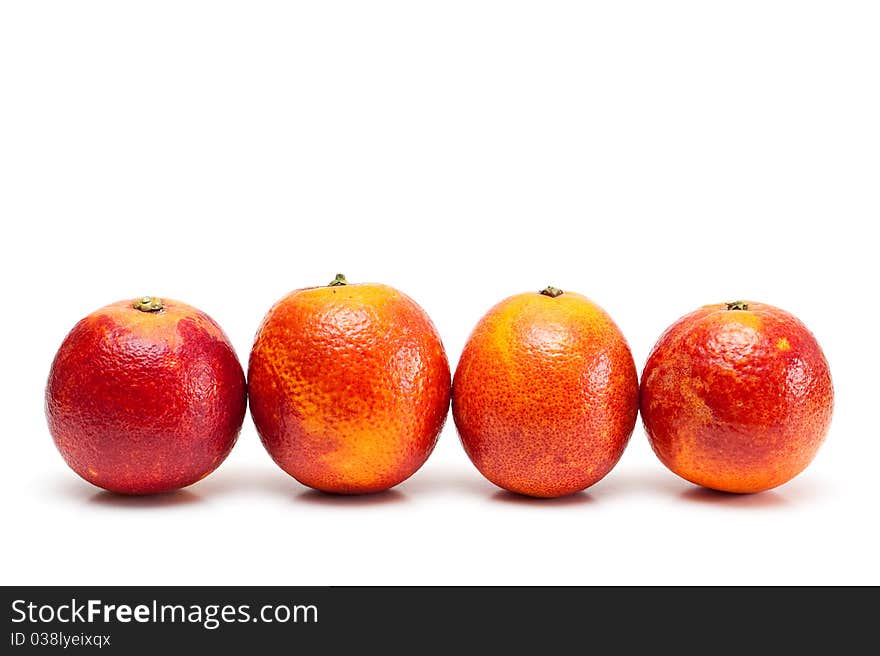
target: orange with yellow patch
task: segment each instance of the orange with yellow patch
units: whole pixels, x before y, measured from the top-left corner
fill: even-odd
[[[628,344],[610,317],[598,306],[582,295],[549,287],[542,292],[521,294],[508,298],[491,309],[477,324],[463,351],[453,382],[453,415],[464,448],[478,470],[494,484],[514,492],[537,497],[557,497],[582,490],[603,478],[619,460],[634,428],[638,409],[638,379]]]
[[[813,335],[798,319],[783,310],[763,303],[736,302],[705,306],[677,321],[662,335],[648,359],[641,381],[641,413],[652,448],[667,468],[690,482],[718,490],[737,493],[759,492],[783,484],[801,472],[812,461],[827,432],[832,413],[833,391],[828,363]]]
[[[440,337],[427,314],[408,296],[383,284],[348,284],[341,275],[329,286],[296,290],[272,307],[258,331],[250,358],[248,378],[251,413],[265,448],[280,467],[303,484],[323,491],[348,494],[378,492],[402,482],[420,468],[433,449],[448,412],[450,392],[450,370]]]

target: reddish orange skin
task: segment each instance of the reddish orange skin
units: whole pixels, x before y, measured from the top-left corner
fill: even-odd
[[[774,488],[792,479],[812,461],[829,428],[833,405],[833,390],[828,364],[814,336],[798,319],[781,309],[765,304],[748,302],[748,310],[727,310],[727,303],[705,306],[675,322],[660,338],[649,357],[641,380],[641,413],[652,448],[663,463],[682,478],[705,487],[733,493],[752,493]]]
[[[580,491],[602,479],[618,463],[632,433],[638,412],[638,379],[631,352],[617,326],[601,308],[579,294],[567,292],[555,298],[533,292],[510,297],[492,308],[477,324],[462,353],[453,382],[453,417],[466,452],[479,471],[494,484],[513,492],[538,497],[557,497]]]
[[[165,300],[162,311],[145,313],[132,307],[132,301],[122,301],[107,306],[82,319],[65,338],[52,364],[46,391],[46,412],[50,430],[57,447],[69,466],[86,481],[113,492],[134,495],[152,494],[185,487],[207,476],[224,460],[236,442],[246,410],[246,390],[243,370],[225,334],[213,320],[198,310],[177,301]]]
[[[386,490],[405,480],[421,467],[434,448],[448,412],[450,393],[450,370],[442,342],[427,314],[407,295],[381,284],[350,284],[341,286],[300,289],[283,298],[268,313],[258,331],[250,358],[248,375],[251,413],[265,448],[280,467],[304,485],[327,492],[346,494],[372,493]]]

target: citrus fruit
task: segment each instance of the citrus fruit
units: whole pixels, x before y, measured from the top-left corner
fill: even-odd
[[[702,486],[728,492],[753,493],[779,486],[797,475],[811,462],[826,434],[832,414],[833,392],[828,364],[817,341],[803,323],[784,310],[762,303],[738,301],[704,306],[676,321],[660,338],[649,357],[641,380],[641,412],[652,448],[663,463],[682,478]]]
[[[273,306],[260,326],[251,352],[248,375],[252,417],[265,448],[281,468],[305,485],[323,491],[349,494],[379,492],[401,483],[421,467],[433,449],[448,412],[451,374],[441,340],[429,317],[412,299],[394,288],[380,284],[349,284],[341,274],[328,286],[295,290]]]
[[[235,443],[246,410],[246,391],[243,370],[226,335],[210,317],[187,304],[145,296],[134,301],[121,301],[97,310],[77,323],[62,343],[52,363],[46,391],[46,412],[51,434],[66,463],[83,478],[97,486],[122,494],[151,494],[185,487],[210,474],[226,457]]]
[[[494,484],[514,492],[537,497],[560,497],[583,489],[602,479],[618,463],[635,425],[638,409],[638,381],[633,359],[623,335],[607,313],[583,295],[548,287],[545,291],[515,295],[496,305],[480,320],[467,341],[455,374],[453,385],[453,417],[466,452],[479,471]]]

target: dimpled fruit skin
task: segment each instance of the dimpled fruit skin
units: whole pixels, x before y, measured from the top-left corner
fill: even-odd
[[[625,339],[609,316],[599,307],[579,294],[567,292],[555,298],[536,293],[519,294],[503,301],[490,310],[475,327],[463,351],[453,382],[453,416],[466,452],[480,472],[496,485],[514,492],[537,497],[556,497],[582,490],[604,477],[618,462],[633,430],[638,410],[638,381],[633,359]]]
[[[347,494],[370,493],[385,490],[405,480],[421,467],[433,449],[449,410],[450,370],[441,340],[429,317],[413,300],[393,288],[379,284],[350,284],[296,290],[277,303],[269,312],[258,331],[250,358],[248,377],[252,416],[265,448],[280,467],[303,484],[322,491]]]
[[[207,315],[183,303],[166,299],[162,311],[145,313],[132,307],[132,301],[122,301],[102,308],[80,321],[65,338],[52,364],[46,392],[46,414],[54,441],[70,468],[94,485],[122,494],[150,494],[181,488],[204,478],[222,462],[233,447],[241,427],[246,409],[246,389],[243,370],[224,332]]]
[[[828,364],[815,338],[803,324],[791,314],[770,305],[748,302],[748,310],[727,310],[727,304],[707,305],[675,322],[659,339],[647,361],[641,384],[641,413],[654,452],[671,471],[696,484],[726,492],[751,493],[769,489],[789,481],[811,462],[825,436],[832,416],[833,392]]]

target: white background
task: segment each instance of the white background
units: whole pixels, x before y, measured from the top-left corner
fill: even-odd
[[[3,2],[0,13],[0,219],[2,223],[2,416],[0,577],[6,584],[444,584],[879,583],[877,521],[880,444],[877,427],[878,322],[876,222],[880,213],[880,10],[874,2],[324,2],[174,2]],[[795,481],[764,495],[734,497],[703,492],[668,473],[650,451],[640,422],[618,468],[587,492],[554,502],[513,498],[482,479],[463,453],[450,418],[433,456],[422,470],[390,494],[342,499],[307,491],[270,462],[247,416],[238,445],[224,465],[206,480],[180,493],[140,499],[112,497],[75,477],[55,450],[43,417],[43,388],[53,354],[76,320],[106,303],[147,293],[177,298],[206,310],[225,328],[245,364],[255,329],[269,305],[293,288],[326,283],[340,270],[353,281],[382,281],[408,292],[429,312],[443,337],[453,368],[471,327],[490,306],[508,295],[552,284],[586,294],[610,311],[630,342],[639,370],[659,333],[680,315],[702,304],[742,297],[769,302],[794,312],[815,332],[831,364],[837,395],[832,431],[813,465]]]

